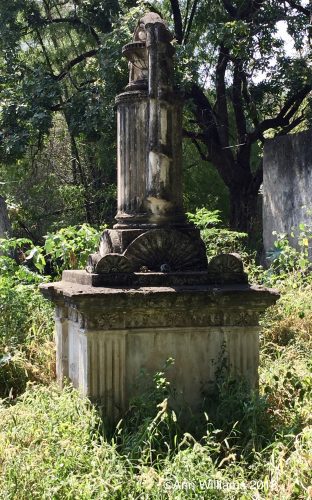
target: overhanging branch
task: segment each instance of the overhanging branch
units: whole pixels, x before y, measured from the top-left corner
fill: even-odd
[[[198,134],[190,131],[184,130],[183,131],[183,135],[191,140],[195,146],[200,156],[203,161],[210,161],[209,155],[204,153],[198,141],[199,140],[203,140],[203,138],[202,134]]]
[[[312,13],[311,4],[310,7],[305,7],[293,0],[286,0],[287,3],[294,9],[304,14],[310,18],[310,17]]]
[[[190,35],[193,22],[199,0],[194,0],[190,15],[189,19],[185,28],[183,43],[186,44],[188,41]]]
[[[40,19],[38,24],[45,25],[55,24],[66,23],[71,25],[75,27],[83,28],[85,31],[89,32],[94,39],[96,41],[97,45],[101,45],[101,42],[99,37],[94,28],[88,24],[75,17],[67,17],[63,18],[59,17],[61,18],[54,18],[48,19],[42,18]]]
[[[55,80],[59,81],[66,77],[66,76],[71,69],[78,64],[88,58],[93,57],[99,52],[99,49],[92,49],[92,50],[85,52],[68,62],[61,72],[57,75],[54,76]]]
[[[223,148],[229,146],[229,127],[228,110],[225,79],[225,74],[229,60],[229,50],[222,42],[219,48],[219,54],[216,69],[216,110],[218,130],[220,141]]]
[[[310,93],[312,89],[312,85],[306,85],[298,92],[289,98],[279,112],[276,117],[268,119],[263,120],[256,128],[253,132],[249,134],[249,141],[252,143],[261,138],[263,133],[268,130],[272,128],[285,127],[289,126],[291,118],[295,115],[305,97]]]

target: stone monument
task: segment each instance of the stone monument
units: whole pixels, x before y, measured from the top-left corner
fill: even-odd
[[[138,391],[137,381],[142,369],[151,376],[162,367],[169,357],[176,361],[167,374],[176,392],[176,404],[183,400],[195,410],[199,409],[205,396],[216,390],[218,375],[222,371],[230,376],[246,378],[252,388],[258,387],[258,315],[277,300],[277,293],[260,287],[249,286],[241,259],[236,254],[220,255],[207,262],[206,251],[198,230],[186,220],[182,202],[181,172],[182,160],[182,99],[173,86],[173,54],[172,35],[159,15],[149,12],[139,21],[132,42],[123,47],[123,53],[129,62],[129,82],[124,92],[117,96],[118,144],[118,211],[114,228],[103,232],[98,252],[90,256],[86,271],[64,271],[61,282],[41,285],[42,292],[56,304],[57,377],[61,381],[66,377],[88,397],[102,401],[107,415],[114,421],[127,410],[130,400]]]
[[[300,133],[284,135],[274,139],[266,140],[264,148],[263,175],[263,235],[264,249],[266,254],[273,249],[276,236],[273,232],[291,234],[295,237],[290,239],[296,247],[298,242],[299,225],[303,223],[311,230],[311,215],[312,205],[311,201],[312,179],[312,129]],[[310,249],[310,260],[312,261],[312,249]]]

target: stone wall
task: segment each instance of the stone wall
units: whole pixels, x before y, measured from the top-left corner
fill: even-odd
[[[266,141],[264,149],[263,178],[263,236],[265,253],[271,249],[276,238],[271,232],[275,231],[282,233],[289,233],[292,228],[298,227],[301,222],[311,224],[312,196],[312,129],[301,133],[282,136],[275,139]],[[306,212],[310,209],[310,214]]]

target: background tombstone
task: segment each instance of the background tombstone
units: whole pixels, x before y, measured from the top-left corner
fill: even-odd
[[[290,233],[293,227],[298,229],[300,222],[311,226],[312,196],[312,129],[301,133],[281,136],[272,140],[267,140],[264,147],[263,176],[263,239],[265,252],[271,251],[276,238],[271,232],[284,233]]]

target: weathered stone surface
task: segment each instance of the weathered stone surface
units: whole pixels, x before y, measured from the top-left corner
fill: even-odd
[[[132,42],[123,47],[123,53],[129,61],[129,83],[125,92],[116,97],[118,111],[118,212],[116,218],[118,222],[116,227],[121,228],[125,225],[145,224],[158,225],[186,222],[182,204],[181,168],[182,164],[182,102],[178,95],[173,92],[173,59],[174,49],[171,43],[173,38],[165,23],[157,13],[147,13],[139,22]]]
[[[273,231],[290,234],[293,228],[298,229],[299,223],[304,223],[311,227],[311,203],[312,181],[312,129],[301,133],[282,136],[265,142],[263,170],[263,236],[265,253],[272,249],[277,236],[272,234]],[[293,241],[296,245],[297,236]]]
[[[211,279],[220,284],[225,283],[247,283],[248,281],[247,275],[244,272],[243,263],[241,257],[237,254],[221,254],[212,258],[209,263],[208,268],[208,273],[211,277]]]
[[[135,267],[137,271],[143,266],[146,266],[149,271],[158,271],[165,270],[166,272],[175,271],[204,270],[207,266],[207,260],[205,247],[201,240],[191,240],[189,236],[178,231],[174,230],[159,229],[149,231],[136,238],[127,248],[124,254]]]
[[[192,224],[187,223],[182,200],[182,116],[183,100],[173,88],[173,61],[174,49],[171,43],[172,37],[165,23],[158,14],[150,13],[142,17],[134,34],[134,39],[122,49],[129,62],[129,82],[126,91],[117,96],[117,162],[118,208],[114,230],[105,230],[100,243],[99,254],[103,257],[108,254],[117,253],[125,255],[134,266],[134,271],[139,271],[141,267],[153,271],[162,269],[167,272],[171,270],[207,269],[207,261],[199,233]],[[106,268],[100,265],[99,255],[95,254],[90,259],[87,271],[99,273]],[[153,233],[149,231],[161,228],[163,232]],[[175,243],[169,248],[169,238]],[[182,259],[182,250],[181,245],[186,253]],[[160,263],[154,251],[159,253]],[[172,230],[172,237],[167,231]],[[161,235],[164,241],[158,240]]]
[[[279,297],[274,291],[248,285],[241,259],[236,255],[222,255],[212,258],[208,266],[205,249],[198,230],[191,224],[187,224],[183,208],[181,183],[182,101],[173,89],[173,54],[172,37],[162,19],[157,14],[151,13],[141,18],[132,42],[124,47],[124,53],[129,61],[129,84],[125,92],[117,96],[118,120],[118,209],[116,226],[102,235],[99,251],[91,255],[87,271],[64,271],[62,282],[41,285],[41,292],[56,304],[57,346],[57,375],[60,382],[66,377],[87,396],[103,401],[105,414],[116,420],[127,410],[131,398],[141,389],[136,383],[142,369],[151,375],[162,368],[168,358],[175,358],[175,363],[168,375],[177,392],[177,403],[186,402],[195,412],[199,409],[205,396],[215,390],[222,372],[225,376],[244,377],[254,389],[258,379],[258,316]]]
[[[221,276],[210,274],[206,271],[162,272],[151,272],[146,269],[142,269],[142,272],[126,273],[105,273],[100,274],[94,273],[89,273],[84,271],[72,270],[63,272],[63,281],[70,281],[86,285],[97,287],[116,287],[120,286],[131,287],[156,287],[171,286],[173,287],[186,286],[221,285],[246,283],[246,274],[242,277],[241,281],[235,281],[233,284],[233,277],[229,276],[228,282],[225,276]]]
[[[136,383],[142,368],[151,375],[161,368],[169,357],[175,358],[175,364],[168,374],[168,378],[177,390],[177,404],[183,400],[195,411],[199,409],[205,396],[215,390],[222,370],[223,376],[245,377],[252,387],[256,387],[258,379],[258,317],[268,306],[276,301],[278,294],[272,290],[244,285],[215,287],[205,286],[115,288],[97,287],[63,280],[62,282],[42,285],[42,292],[57,304],[58,346],[58,376],[60,380],[67,375],[80,390],[89,397],[102,400],[107,414],[115,421],[128,407],[129,402],[139,389]],[[68,279],[76,275],[67,274]]]
[[[87,271],[91,273],[103,274],[112,273],[132,273],[135,269],[132,263],[128,258],[123,255],[115,253],[109,253],[102,257],[100,253],[90,255]]]

